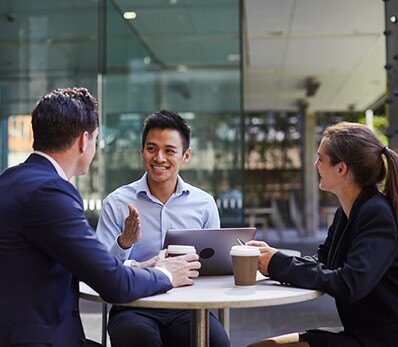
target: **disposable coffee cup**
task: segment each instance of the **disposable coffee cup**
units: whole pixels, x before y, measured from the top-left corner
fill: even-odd
[[[178,256],[186,254],[196,253],[196,250],[194,246],[186,245],[169,245],[167,249],[167,255],[170,257]]]
[[[230,254],[232,258],[234,281],[236,286],[241,286],[245,287],[250,286],[254,286],[256,282],[256,277],[258,265],[258,257],[260,253],[259,249],[257,247],[240,245],[236,245],[231,248]]]

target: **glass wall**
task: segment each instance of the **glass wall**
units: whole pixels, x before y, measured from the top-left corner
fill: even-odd
[[[96,84],[98,31],[97,24],[97,4],[90,0],[71,0],[67,2],[57,2],[49,0],[32,1],[16,0],[0,1],[0,10],[2,14],[0,36],[0,52],[1,62],[0,67],[1,113],[2,117],[12,114],[29,114],[38,98],[45,92],[60,86],[77,85],[83,85],[95,91]]]
[[[241,119],[239,29],[239,1],[231,0],[218,5],[211,1],[196,1],[174,2],[154,1],[149,4],[141,1],[108,1],[106,15],[106,77],[104,81],[104,104],[102,134],[103,140],[105,195],[118,187],[140,178],[144,172],[141,161],[141,132],[145,116],[163,108],[176,112],[186,118],[192,129],[192,144],[193,154],[190,163],[183,168],[181,174],[184,180],[213,194],[217,198],[224,225],[242,222],[242,196]],[[134,11],[136,18],[132,20],[123,18],[124,13]]]
[[[7,0],[0,2],[0,10],[3,15],[0,21],[0,78],[1,154],[0,161],[2,169],[24,160],[31,151],[30,114],[40,96],[56,87],[79,86],[86,87],[99,98],[101,109],[101,129],[98,153],[87,175],[74,180],[83,197],[88,217],[94,225],[103,197],[116,188],[139,178],[143,173],[140,155],[142,122],[148,114],[163,108],[177,112],[187,119],[192,129],[193,160],[181,171],[185,180],[215,195],[226,222],[229,208],[233,206],[232,221],[242,221],[242,156],[241,125],[239,0],[227,0],[217,3],[209,0],[197,1],[179,1],[99,0],[41,1]],[[135,12],[135,20],[124,19],[125,12]]]
[[[98,54],[98,1],[86,0],[52,1],[48,0],[33,1],[19,0],[6,0],[0,2],[0,11],[2,15],[0,22],[0,105],[1,130],[0,134],[1,152],[1,169],[17,164],[25,160],[32,151],[32,136],[30,124],[30,115],[38,99],[47,92],[59,87],[78,86],[87,87],[95,96],[97,92]],[[96,170],[91,170],[87,177],[77,179],[73,181],[78,187],[84,198],[95,193],[98,188],[93,183]]]
[[[270,111],[266,112],[252,113],[247,115],[245,125],[245,188],[244,192],[246,204],[246,209],[248,216],[252,210],[256,221],[262,220],[263,230],[270,223],[272,227],[280,228],[282,230],[288,227],[296,226],[291,219],[291,211],[293,200],[299,200],[302,189],[302,163],[301,148],[302,132],[300,119],[301,115],[297,112],[281,112]]]
[[[240,8],[243,2],[238,0],[150,0],[83,0],[51,1],[1,0],[0,5],[0,124],[0,170],[23,161],[31,151],[30,114],[40,96],[57,87],[84,86],[99,98],[101,109],[101,125],[99,149],[88,174],[73,181],[81,192],[90,221],[95,224],[104,197],[118,187],[138,179],[144,172],[141,161],[141,132],[145,116],[162,108],[177,112],[187,119],[192,129],[192,143],[193,155],[189,164],[183,167],[181,174],[186,181],[207,191],[216,198],[224,226],[237,225],[249,222],[251,209],[261,208],[260,212],[269,215],[262,219],[278,223],[269,216],[278,214],[287,226],[294,225],[290,208],[292,200],[300,201],[302,189],[302,133],[300,115],[294,112],[270,111],[251,113],[244,117],[241,111],[241,17]],[[326,124],[345,117],[339,114],[317,114],[318,124],[315,130],[319,136]],[[320,197],[321,208],[333,205],[335,201],[321,192]],[[243,220],[244,205],[248,219]]]

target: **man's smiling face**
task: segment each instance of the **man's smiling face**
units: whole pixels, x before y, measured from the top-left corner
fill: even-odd
[[[189,161],[191,151],[189,148],[183,153],[183,144],[181,135],[177,130],[153,128],[148,132],[142,152],[143,165],[148,174],[148,184],[155,183],[166,183],[175,184],[181,165]]]

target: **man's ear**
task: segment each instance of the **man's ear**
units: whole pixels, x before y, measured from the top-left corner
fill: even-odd
[[[79,147],[80,153],[84,153],[86,151],[88,144],[89,137],[89,133],[86,131],[84,131],[79,137]]]
[[[183,163],[185,164],[189,162],[191,156],[191,152],[192,152],[191,148],[188,148],[183,155]]]

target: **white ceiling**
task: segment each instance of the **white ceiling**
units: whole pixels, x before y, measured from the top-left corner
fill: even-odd
[[[248,111],[281,110],[297,110],[297,101],[305,98],[304,81],[310,77],[318,78],[320,86],[315,96],[307,98],[310,109],[317,111],[345,111],[349,109],[364,110],[382,98],[386,90],[384,20],[384,2],[380,0],[242,0],[244,11],[244,108]],[[221,90],[239,103],[237,97],[239,60],[229,60],[231,55],[239,58],[239,0],[108,0],[107,63],[108,72],[130,73],[132,62],[146,59],[149,54],[167,72],[175,72],[182,65],[186,67],[187,86],[191,88],[190,77],[196,79],[209,73],[225,85]],[[0,63],[0,93],[3,101],[11,100],[35,100],[48,86],[46,81],[63,82],[62,76],[91,76],[97,72],[97,0],[71,0],[67,2],[12,0],[0,0]],[[14,94],[22,89],[11,89],[22,78],[30,79],[33,75],[42,75],[42,85],[32,79],[32,87],[39,86],[33,96]],[[122,12],[132,10],[137,12],[137,20],[123,23]],[[232,102],[215,94],[213,100],[225,109]],[[136,36],[145,41],[148,51],[138,46]],[[192,106],[193,100],[188,98],[182,108]],[[233,81],[229,82],[228,76],[233,76]],[[7,18],[12,13],[13,19]]]
[[[244,67],[245,103],[244,108],[248,111],[277,110],[297,110],[297,101],[304,98],[308,103],[310,109],[317,111],[345,111],[349,109],[364,110],[378,101],[384,95],[386,87],[385,62],[384,13],[384,2],[379,0],[245,0],[245,56]],[[304,80],[309,77],[315,77],[321,84],[315,96],[305,98]]]

